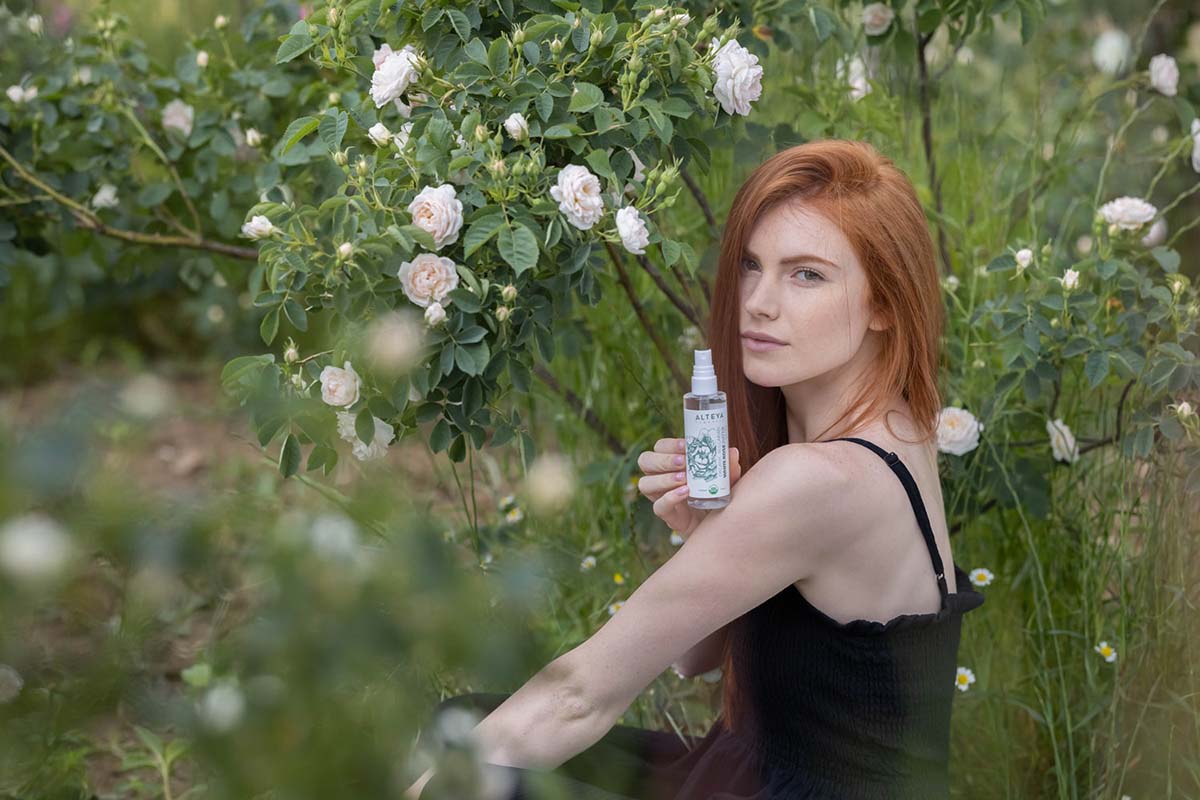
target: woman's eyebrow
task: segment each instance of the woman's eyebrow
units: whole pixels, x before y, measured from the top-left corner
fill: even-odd
[[[841,269],[840,265],[822,257],[814,254],[795,254],[779,260],[779,264],[784,267],[799,263],[810,262],[817,262],[834,268]],[[745,253],[750,257],[759,260],[759,256],[746,247]]]

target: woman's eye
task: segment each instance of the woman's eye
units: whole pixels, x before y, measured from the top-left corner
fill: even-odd
[[[806,273],[811,277],[803,279],[803,282],[810,282],[818,280],[823,280],[823,276],[814,270],[803,268],[792,273],[793,277]],[[749,270],[751,266],[758,266],[752,259],[741,259],[742,269]]]

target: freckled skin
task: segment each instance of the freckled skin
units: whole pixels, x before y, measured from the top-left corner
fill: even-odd
[[[802,442],[819,434],[832,419],[831,412],[845,403],[857,380],[868,380],[886,322],[881,315],[872,312],[867,274],[837,223],[798,202],[776,206],[761,217],[748,239],[747,249],[757,257],[740,263],[741,331],[757,330],[787,342],[789,346],[766,352],[753,352],[743,347],[743,372],[749,380],[761,387],[781,387],[787,401],[789,442]],[[815,261],[781,266],[779,260],[802,252],[819,256],[840,265],[838,269]]]

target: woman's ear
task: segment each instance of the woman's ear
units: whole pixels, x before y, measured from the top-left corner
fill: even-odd
[[[881,331],[890,328],[892,324],[890,314],[884,309],[876,309],[873,313],[868,326],[870,330]]]

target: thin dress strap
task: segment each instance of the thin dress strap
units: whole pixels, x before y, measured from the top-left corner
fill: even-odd
[[[948,593],[948,586],[944,573],[943,563],[936,545],[932,529],[927,512],[915,480],[905,465],[894,452],[887,451],[870,441],[855,437],[841,437],[827,441],[852,441],[869,448],[882,458],[900,479],[908,495],[921,531],[927,545],[936,575],[940,591],[944,598]]]

